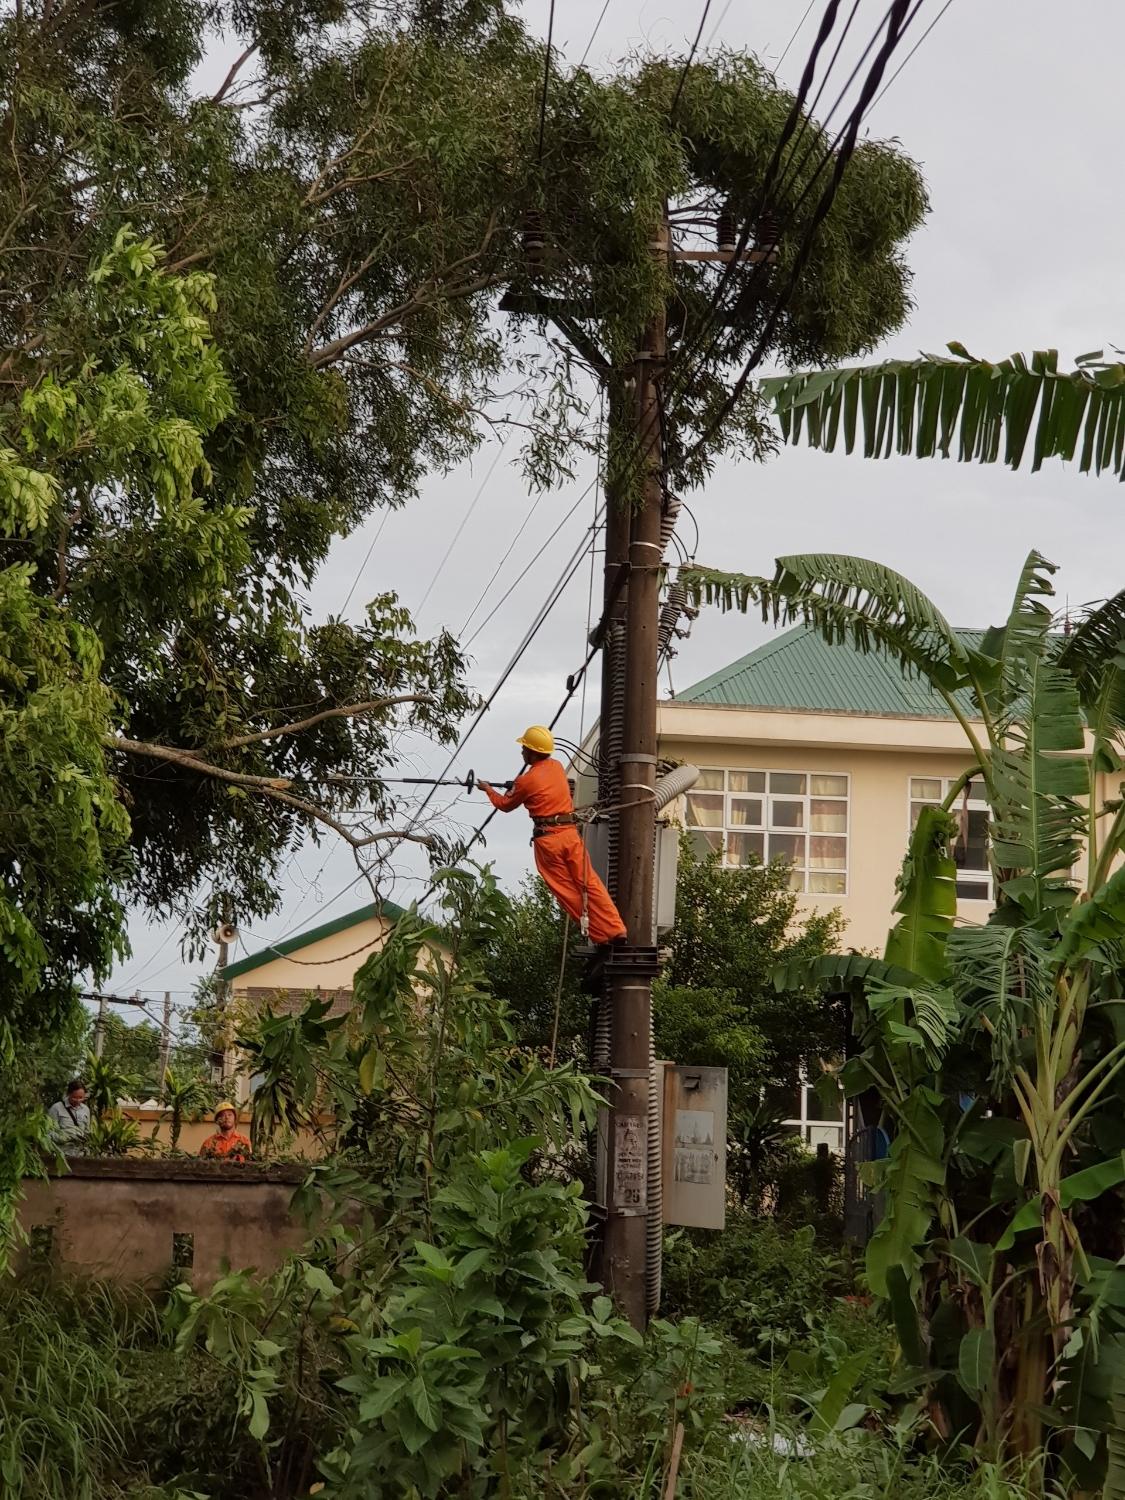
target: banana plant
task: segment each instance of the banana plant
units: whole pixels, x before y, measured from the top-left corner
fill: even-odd
[[[1116,1264],[1125,1162],[1125,818],[1119,787],[1125,726],[1125,591],[1089,610],[1069,635],[1054,627],[1052,565],[1033,551],[1023,567],[1007,619],[972,645],[908,579],[862,558],[818,555],[781,558],[771,579],[696,568],[682,579],[698,599],[817,629],[827,640],[885,654],[927,681],[965,731],[967,769],[940,807],[924,809],[911,838],[883,961],[848,955],[820,959],[805,979],[852,989],[858,1048],[841,1071],[846,1093],[875,1099],[891,1144],[886,1160],[874,1166],[886,1213],[866,1252],[871,1288],[892,1303],[908,1366],[903,1384],[926,1390],[937,1431],[978,1441],[997,1455],[1038,1451],[1048,1421],[1065,1437],[1071,1474],[1106,1471],[1106,1500],[1125,1498],[1125,1466],[1107,1443],[1113,1407],[1125,1413],[1125,1374],[1115,1310],[1125,1308],[1125,1256]],[[970,778],[985,788],[996,908],[981,927],[956,923],[957,801]],[[1087,1415],[1080,1391],[1112,1385]]]
[[[1042,350],[993,362],[973,356],[960,342],[949,343],[950,356],[924,355],[915,360],[888,360],[874,365],[795,373],[762,380],[761,392],[773,401],[785,441],[833,451],[842,446],[849,455],[860,445],[868,459],[898,454],[992,463],[999,461],[1016,470],[1030,453],[1033,472],[1050,456],[1077,462],[1080,471],[1125,476],[1125,363],[1106,360],[1100,350],[1080,356],[1073,370],[1059,370],[1057,350]]]

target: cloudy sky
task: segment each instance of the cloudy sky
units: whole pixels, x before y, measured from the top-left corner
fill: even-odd
[[[937,22],[868,116],[870,135],[897,140],[923,167],[932,203],[929,221],[908,247],[916,306],[910,321],[875,357],[939,351],[953,338],[985,357],[1056,346],[1064,362],[1125,335],[1119,304],[1119,249],[1125,210],[1117,200],[1119,69],[1125,42],[1125,8],[1100,0],[1075,0],[1063,10],[1042,0],[924,1],[903,57],[932,20]],[[955,625],[981,625],[1002,618],[1020,563],[1033,545],[1060,565],[1059,591],[1076,605],[1120,588],[1123,495],[1114,480],[1085,478],[1057,464],[1039,475],[907,459],[882,462],[789,449],[764,466],[725,464],[691,501],[700,525],[700,561],[765,572],[779,553],[843,550],[876,558],[904,572],[934,597]],[[464,469],[428,483],[418,501],[339,543],[310,597],[314,614],[338,613],[354,584],[347,615],[357,617],[365,599],[391,588],[417,613],[420,631],[460,630],[529,504],[510,445],[499,456],[493,440]],[[503,777],[515,769],[514,738],[527,724],[551,717],[583,652],[590,571],[583,566],[454,768]],[[555,40],[571,62],[581,57],[601,16],[588,61],[604,67],[639,49],[684,56],[702,13],[702,0],[593,0],[557,0]],[[243,933],[240,956],[369,900],[348,852],[325,843],[293,860],[278,912]],[[704,40],[754,52],[794,87],[824,4],[817,0],[794,40],[806,0],[711,0]],[[490,692],[532,617],[591,522],[589,497],[471,644],[474,684]],[[159,995],[167,987],[182,1004],[201,969],[181,963],[177,926],[151,927],[138,918],[131,928],[134,957],[112,977],[115,992]],[[681,689],[754,647],[766,633],[755,621],[704,614],[673,664],[673,685]],[[592,465],[571,488],[544,496],[467,634],[471,636],[593,478]],[[525,818],[495,819],[486,851],[506,881],[516,883],[531,865]],[[407,858],[385,894],[406,903],[424,887],[424,863]],[[201,72],[200,87],[221,79],[239,47],[233,40],[213,50]],[[435,802],[458,829],[484,814],[484,799]],[[862,0],[853,30],[863,46],[885,9],[885,0]],[[408,747],[415,771],[442,764],[443,756],[419,744]],[[442,553],[471,505],[475,506],[453,556],[434,581]],[[549,0],[527,0],[523,14],[545,35]],[[576,736],[581,712],[577,699],[559,729]],[[835,77],[845,79],[852,64],[845,52]]]

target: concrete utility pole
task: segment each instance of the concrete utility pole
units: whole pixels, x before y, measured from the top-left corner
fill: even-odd
[[[94,1055],[99,1058],[103,1055],[104,1047],[104,1038],[106,1007],[106,1000],[104,996],[98,996],[98,1011],[94,1031]]]
[[[162,1029],[161,1034],[159,1058],[159,1081],[162,1089],[169,1064],[171,1032],[171,992],[165,990],[163,1004]]]
[[[661,528],[664,503],[662,415],[659,388],[666,358],[666,314],[662,305],[644,330],[634,362],[634,415],[632,445],[626,449],[626,478],[637,473],[638,503],[631,511],[620,496],[608,498],[605,598],[621,597],[620,568],[627,564],[628,580],[624,604],[623,671],[607,658],[603,681],[603,727],[620,720],[620,751],[609,742],[601,759],[608,786],[599,794],[616,803],[617,851],[611,889],[628,929],[628,945],[607,961],[610,1098],[602,1275],[610,1291],[633,1325],[644,1328],[647,1312],[646,1237],[650,1207],[648,1187],[652,981],[658,969],[653,907],[657,725],[659,590],[662,561]],[[667,262],[671,246],[667,219],[657,226],[652,252]]]

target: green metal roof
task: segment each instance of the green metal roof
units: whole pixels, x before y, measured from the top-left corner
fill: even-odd
[[[953,718],[948,706],[918,676],[905,674],[897,664],[881,654],[863,652],[849,644],[828,644],[812,629],[802,625],[790,629],[677,695],[676,701],[737,707],[896,717]],[[959,630],[955,633],[971,649],[980,645],[982,630]],[[968,697],[958,700],[969,716],[976,717]]]
[[[251,971],[278,957],[290,954],[332,935],[357,925],[369,919],[381,916],[392,923],[406,914],[404,909],[388,901],[379,904],[371,903],[323,924],[286,938],[258,952],[226,966],[224,977],[229,980]]]

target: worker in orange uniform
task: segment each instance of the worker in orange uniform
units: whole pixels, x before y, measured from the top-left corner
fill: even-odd
[[[253,1154],[250,1140],[236,1130],[238,1116],[235,1105],[229,1101],[221,1101],[214,1111],[214,1120],[219,1129],[204,1141],[199,1151],[199,1157],[206,1159],[218,1159],[241,1163],[251,1160]]]
[[[564,769],[553,757],[554,743],[551,732],[544,726],[530,726],[519,739],[525,766],[506,795],[498,792],[486,781],[477,783],[497,809],[507,813],[525,804],[533,822],[532,842],[537,870],[568,915],[585,932],[584,917],[588,920],[588,937],[593,944],[605,944],[625,939],[627,930],[610,895],[592,867],[578,828],[570,789]]]

